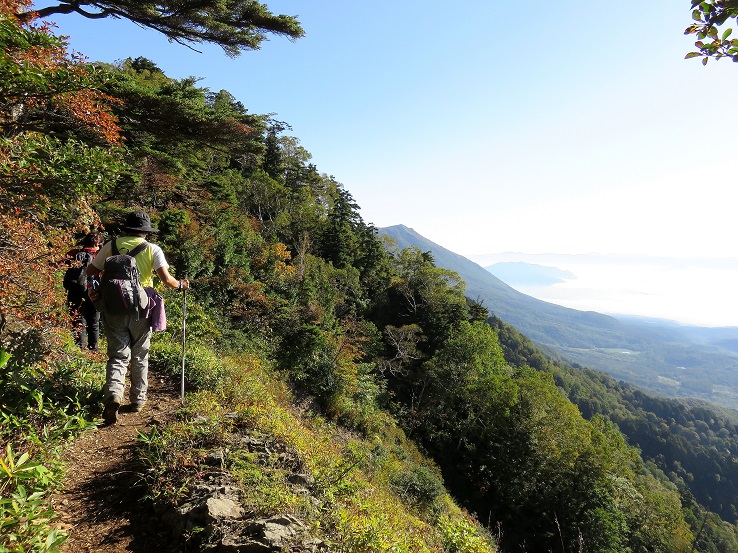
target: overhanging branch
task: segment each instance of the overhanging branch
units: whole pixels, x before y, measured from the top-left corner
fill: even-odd
[[[236,56],[243,50],[257,50],[268,33],[296,39],[304,35],[304,31],[295,17],[270,14],[267,6],[251,0],[162,0],[156,1],[110,0],[106,1],[84,0],[60,0],[58,4],[32,11],[15,14],[21,22],[26,23],[36,18],[45,18],[53,15],[76,13],[88,19],[102,19],[108,17],[127,19],[143,27],[152,29],[165,35],[170,40],[197,50],[191,45],[205,42],[219,45],[230,56]]]

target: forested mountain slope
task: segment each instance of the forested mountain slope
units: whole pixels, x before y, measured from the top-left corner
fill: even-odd
[[[484,304],[494,315],[491,320],[498,333],[507,361],[515,366],[531,366],[554,375],[557,383],[588,419],[601,414],[616,423],[631,443],[640,449],[645,459],[651,462],[682,490],[685,502],[694,496],[699,503],[733,523],[737,520],[738,475],[733,454],[738,446],[738,413],[731,409],[723,409],[705,402],[658,398],[623,382],[618,382],[605,374],[579,366],[573,367],[561,358],[558,362],[543,353],[522,331],[498,313],[507,313],[527,329],[533,324],[540,337],[546,329],[546,323],[569,328],[582,334],[584,340],[592,334],[607,335],[611,345],[625,339],[626,332],[632,335],[644,334],[640,347],[647,347],[650,340],[671,339],[687,331],[699,336],[697,329],[667,328],[654,331],[643,330],[648,322],[636,321],[631,324],[594,313],[584,313],[543,302],[517,292],[474,263],[431,242],[406,227],[400,225],[380,230],[405,247],[417,247],[430,252],[438,265],[455,270],[472,284],[467,288],[467,296],[485,299]],[[710,529],[722,534],[722,523],[716,518]],[[715,331],[705,329],[703,339],[715,337]],[[585,319],[586,323],[568,323]],[[607,330],[619,329],[608,334]]]
[[[199,87],[196,78],[178,80],[167,77],[151,59],[125,59],[114,65],[90,64],[67,55],[64,44],[50,29],[14,16],[23,2],[0,3],[1,82],[11,84],[0,99],[0,332],[0,522],[0,549],[57,552],[64,540],[45,499],[61,474],[60,452],[78,433],[91,430],[100,413],[102,358],[74,348],[65,310],[59,259],[91,226],[115,237],[125,214],[139,208],[150,214],[174,275],[188,275],[186,349],[176,323],[152,339],[151,365],[163,379],[186,375],[186,398],[174,421],[161,419],[138,437],[131,468],[159,513],[191,513],[193,518],[174,526],[176,544],[191,552],[255,546],[257,530],[275,520],[292,521],[295,541],[279,546],[304,551],[388,552],[639,551],[723,551],[736,544],[733,526],[717,522],[701,533],[701,508],[643,460],[609,419],[596,415],[587,420],[557,385],[557,373],[532,366],[539,352],[520,353],[531,360],[519,363],[508,338],[514,331],[490,326],[488,310],[466,296],[466,285],[457,273],[437,266],[430,255],[417,248],[387,248],[372,225],[364,221],[348,189],[312,164],[309,152],[272,116],[253,114],[230,93]],[[199,514],[209,492],[228,495],[229,522]],[[170,322],[182,319],[184,303],[176,291],[164,292]]]
[[[697,400],[659,398],[648,394],[629,384],[617,381],[604,373],[554,360],[540,351],[533,342],[497,317],[492,317],[489,322],[496,330],[507,361],[514,366],[530,366],[553,375],[558,386],[579,409],[586,418],[603,416],[617,424],[632,445],[637,446],[646,462],[678,486],[684,507],[690,509],[694,518],[707,520],[704,531],[713,536],[709,539],[717,544],[714,551],[730,551],[735,547],[736,527],[725,523],[716,515],[703,511],[704,507],[734,524],[737,519],[738,475],[734,453],[738,444],[738,414],[735,410],[723,408]]]
[[[541,301],[516,291],[475,263],[430,241],[403,225],[380,229],[382,233],[395,239],[400,247],[414,246],[431,253],[438,266],[457,272],[467,284],[467,294],[481,302],[495,315],[519,330],[529,338],[579,364],[603,371],[615,377],[658,393],[673,397],[699,397],[728,407],[738,407],[738,355],[732,349],[737,329],[698,329],[629,318],[617,318],[593,312],[584,312]]]
[[[398,247],[414,247],[431,252],[437,265],[456,272],[464,279],[468,296],[480,302],[494,314],[520,330],[530,338],[544,345],[572,347],[582,349],[605,347],[636,347],[642,339],[628,333],[628,327],[612,317],[592,312],[583,312],[549,303],[518,292],[477,264],[434,243],[404,225],[381,228],[380,232],[397,241]]]

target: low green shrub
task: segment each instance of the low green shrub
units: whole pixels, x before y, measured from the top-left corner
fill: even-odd
[[[15,368],[10,363],[0,368],[0,439],[14,443],[17,449],[51,450],[57,444],[91,427],[91,420],[102,397],[101,386],[105,375],[99,364],[85,357],[70,356],[65,362],[54,365],[39,364]]]
[[[8,444],[4,454],[0,456],[0,518],[0,553],[30,552],[39,553],[56,553],[60,551],[58,547],[68,538],[58,531],[50,528],[50,524],[55,518],[53,510],[48,507],[45,500],[45,493],[55,480],[55,475],[40,463],[32,462],[28,452],[17,456]]]
[[[187,313],[186,325],[185,329],[187,340],[199,343],[213,345],[216,341],[221,342],[221,330],[228,327],[222,322],[215,321],[213,314],[207,311],[196,299],[196,291],[188,292],[186,309]],[[183,304],[183,298],[180,292],[166,289],[163,293],[167,318],[167,328],[165,332],[154,334],[154,341],[161,340],[181,341]]]
[[[440,478],[430,468],[420,465],[412,465],[408,469],[393,476],[390,481],[391,486],[399,496],[409,504],[425,509],[431,509],[438,498],[442,496],[445,492],[444,484]]]
[[[46,500],[46,494],[56,483],[63,470],[63,465],[59,457],[60,446],[69,439],[94,426],[93,420],[102,396],[102,385],[104,374],[101,364],[80,351],[59,352],[54,361],[22,365],[5,350],[0,349],[0,440],[6,444],[6,449],[0,456],[0,553],[17,552],[56,553],[67,537],[50,526],[55,517]]]
[[[496,550],[491,548],[491,538],[485,538],[485,533],[479,525],[475,525],[467,519],[463,518],[453,518],[445,516],[440,518],[439,522],[439,526],[443,535],[444,543],[444,550],[448,553],[490,553]]]
[[[34,492],[29,495],[24,486],[19,486],[16,490],[7,496],[0,496],[0,553],[32,552],[37,553],[61,553],[60,546],[68,537],[56,529],[49,529],[49,522],[54,518],[54,513],[45,503],[43,492]]]
[[[188,344],[185,349],[184,356],[184,362],[185,380],[188,387],[197,390],[209,390],[214,391],[218,389],[222,383],[226,369],[220,357],[210,348],[196,344]],[[150,351],[150,362],[153,367],[171,375],[181,375],[183,354],[181,345],[170,341],[153,342]]]

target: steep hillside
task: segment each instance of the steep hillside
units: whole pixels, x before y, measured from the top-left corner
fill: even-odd
[[[430,241],[404,225],[381,228],[382,233],[397,241],[399,247],[416,247],[424,251],[431,251],[438,266],[457,272],[466,284],[466,295],[479,301],[493,313],[520,330],[535,341],[548,346],[563,346],[582,349],[588,349],[609,347],[634,348],[642,341],[641,337],[629,334],[628,327],[615,318],[593,312],[583,312],[542,301],[517,291],[475,263]]]
[[[527,365],[554,375],[557,385],[579,408],[586,418],[604,416],[616,423],[631,444],[637,446],[650,467],[671,480],[680,490],[684,507],[691,510],[695,519],[708,521],[704,531],[712,536],[709,541],[719,545],[713,551],[732,551],[738,549],[738,530],[734,525],[738,517],[738,472],[733,453],[738,447],[738,412],[701,401],[660,398],[649,395],[628,384],[617,381],[603,373],[589,369],[575,368],[547,357],[527,338],[498,318],[494,317],[489,321],[496,329],[507,360],[514,366]],[[725,524],[714,512],[732,524]]]
[[[466,283],[466,295],[479,300],[493,313],[539,344],[579,364],[603,371],[615,377],[659,393],[674,397],[697,397],[730,407],[738,407],[738,356],[733,350],[736,329],[697,329],[640,319],[616,318],[593,312],[578,311],[541,301],[516,291],[478,265],[430,241],[402,224],[380,230],[403,247],[413,246],[431,252],[438,265],[458,273]]]
[[[155,528],[173,528],[172,547],[194,552],[266,550],[419,553],[485,553],[495,551],[683,552],[718,548],[716,533],[701,538],[699,512],[674,484],[647,465],[610,419],[596,415],[588,419],[562,392],[557,376],[505,353],[506,330],[491,326],[487,309],[467,297],[462,279],[419,248],[387,249],[344,186],[315,166],[286,123],[252,113],[228,92],[199,87],[197,78],[171,79],[148,59],[125,59],[113,65],[90,65],[67,52],[48,27],[29,26],[7,11],[26,4],[12,0],[1,4],[0,31],[11,54],[0,59],[15,96],[0,106],[0,183],[0,332],[0,551],[59,553],[67,536],[82,526],[59,528],[48,499],[50,491],[91,494],[69,506],[71,511],[97,520],[117,538],[129,511],[116,509],[118,499],[144,495]],[[158,396],[154,385],[148,413],[123,405],[119,421],[98,429],[106,356],[83,348],[61,287],[66,252],[92,229],[115,238],[131,211],[145,210],[158,232],[149,238],[164,250],[171,274],[191,281],[186,297],[176,289],[161,290],[170,326],[151,338],[150,373],[168,385],[185,375],[183,406],[175,411],[176,395]],[[109,451],[118,436],[125,441],[126,469],[115,492],[95,486],[106,479],[81,477],[96,466],[82,462]],[[273,30],[268,12],[259,12],[258,21]],[[65,458],[74,477],[61,482]],[[104,473],[117,472],[113,462],[97,465]],[[187,11],[176,21],[187,28]],[[102,328],[101,351],[109,340]]]

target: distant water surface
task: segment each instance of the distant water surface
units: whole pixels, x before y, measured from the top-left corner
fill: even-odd
[[[485,267],[498,263],[522,262],[556,268],[573,274],[575,278],[566,278],[561,282],[550,285],[510,284],[519,291],[545,301],[580,310],[612,314],[627,314],[666,319],[701,326],[738,326],[738,258],[678,259],[674,258],[591,254],[581,255],[535,254],[504,253],[483,255],[467,255],[469,259]]]

